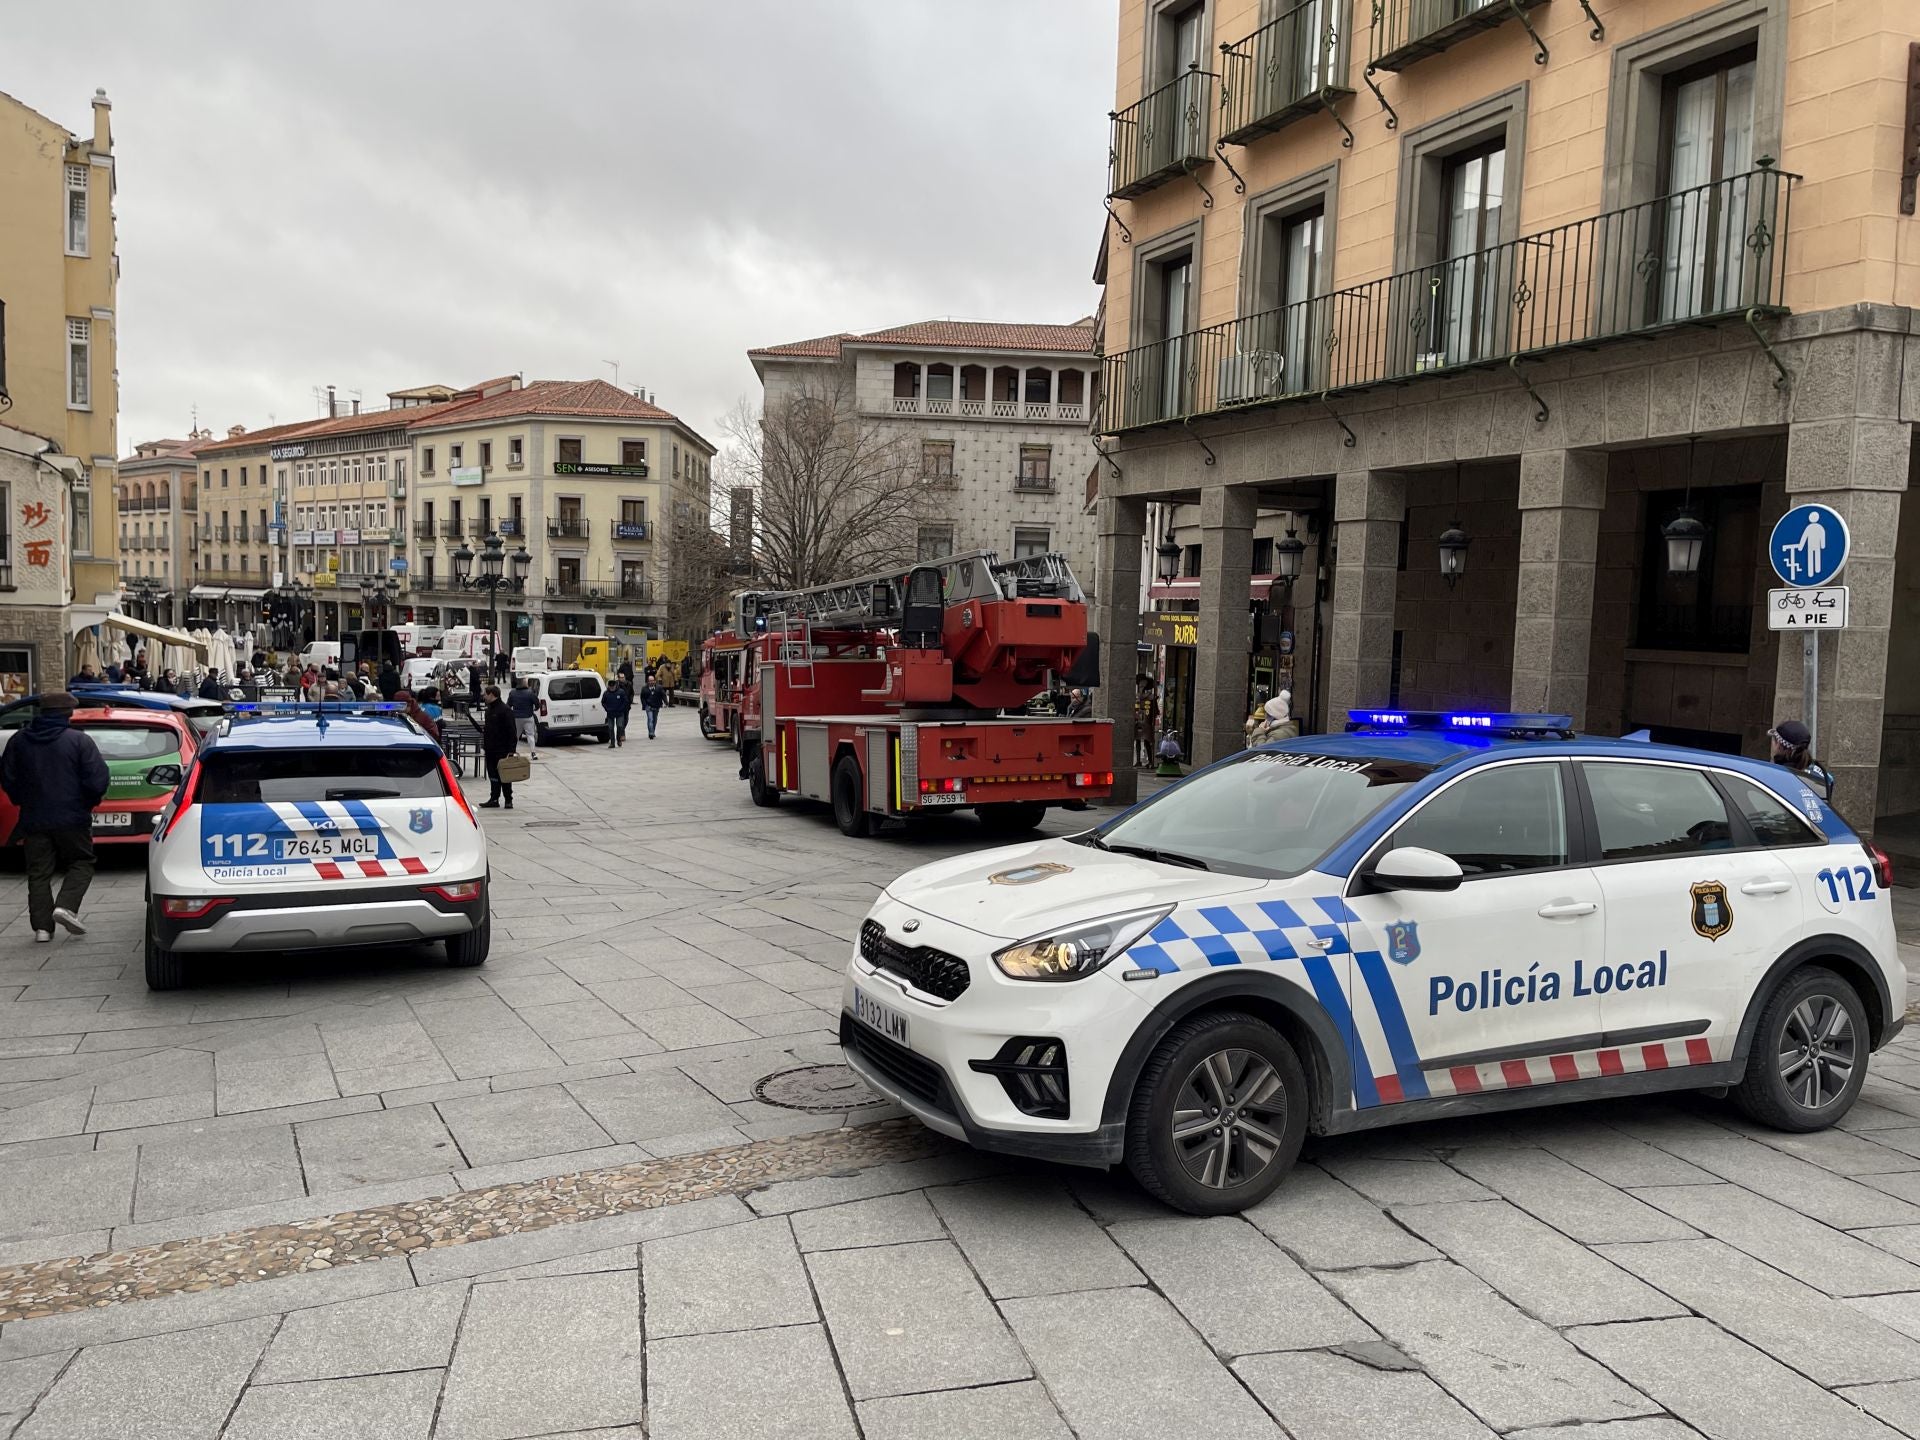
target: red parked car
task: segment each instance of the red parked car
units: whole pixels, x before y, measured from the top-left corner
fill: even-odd
[[[107,763],[111,779],[107,796],[93,813],[92,835],[95,843],[146,843],[151,836],[154,817],[163,807],[199,748],[199,733],[185,715],[168,710],[104,705],[76,709],[70,722],[93,738]],[[34,718],[38,707],[30,700],[9,707],[0,717],[0,747]],[[12,845],[19,816],[14,802],[0,791],[0,845]]]

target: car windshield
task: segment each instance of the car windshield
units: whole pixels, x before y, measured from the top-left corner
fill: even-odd
[[[298,751],[221,751],[218,746],[202,755],[202,782],[196,796],[201,804],[231,804],[369,799],[440,799],[447,795],[436,751],[412,747],[376,749],[333,748]]]
[[[76,723],[74,728],[84,731],[95,743],[104,758],[109,762],[151,759],[174,755],[180,750],[180,738],[176,732],[166,727],[119,723]]]
[[[1335,756],[1259,750],[1197,775],[1098,831],[1090,843],[1181,865],[1281,878],[1307,871],[1366,818],[1430,772],[1431,766],[1385,757]]]

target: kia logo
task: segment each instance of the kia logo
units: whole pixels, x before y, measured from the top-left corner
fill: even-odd
[[[902,926],[903,933],[911,933],[915,932],[919,929],[920,923],[917,919],[907,919]]]

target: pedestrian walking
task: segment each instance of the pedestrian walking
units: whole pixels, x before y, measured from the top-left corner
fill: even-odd
[[[634,697],[631,687],[627,681],[617,674],[601,696],[601,704],[609,719],[609,731],[611,744],[616,747],[624,745]]]
[[[485,682],[485,672],[477,659],[469,663],[468,670],[469,700],[471,710],[478,711],[482,709],[483,699],[483,686]]]
[[[490,797],[480,808],[501,808],[504,795],[504,808],[513,809],[513,784],[501,778],[500,763],[516,752],[516,731],[512,713],[504,702],[498,687],[490,685],[485,688],[485,708],[482,732],[482,745],[486,771],[491,784]]]
[[[640,700],[646,716],[648,739],[655,738],[660,709],[667,703],[668,692],[656,676],[647,681],[641,692]]]
[[[527,741],[531,760],[538,760],[538,739],[537,698],[525,677],[519,677],[514,680],[507,697],[508,707],[514,720],[518,738]]]
[[[39,697],[37,716],[0,753],[0,786],[20,811],[15,833],[22,839],[28,884],[30,921],[38,943],[49,943],[56,923],[76,936],[87,933],[77,914],[95,872],[90,814],[106,795],[110,781],[109,769],[93,739],[69,724],[77,702],[72,693],[55,692]],[[65,872],[57,898],[51,884],[57,869]]]

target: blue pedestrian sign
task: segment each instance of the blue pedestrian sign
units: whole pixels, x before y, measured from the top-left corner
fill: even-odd
[[[1769,544],[1769,557],[1776,573],[1787,586],[1799,588],[1825,586],[1841,571],[1848,557],[1850,538],[1846,522],[1836,511],[1822,504],[1804,504],[1793,507],[1774,525]]]

